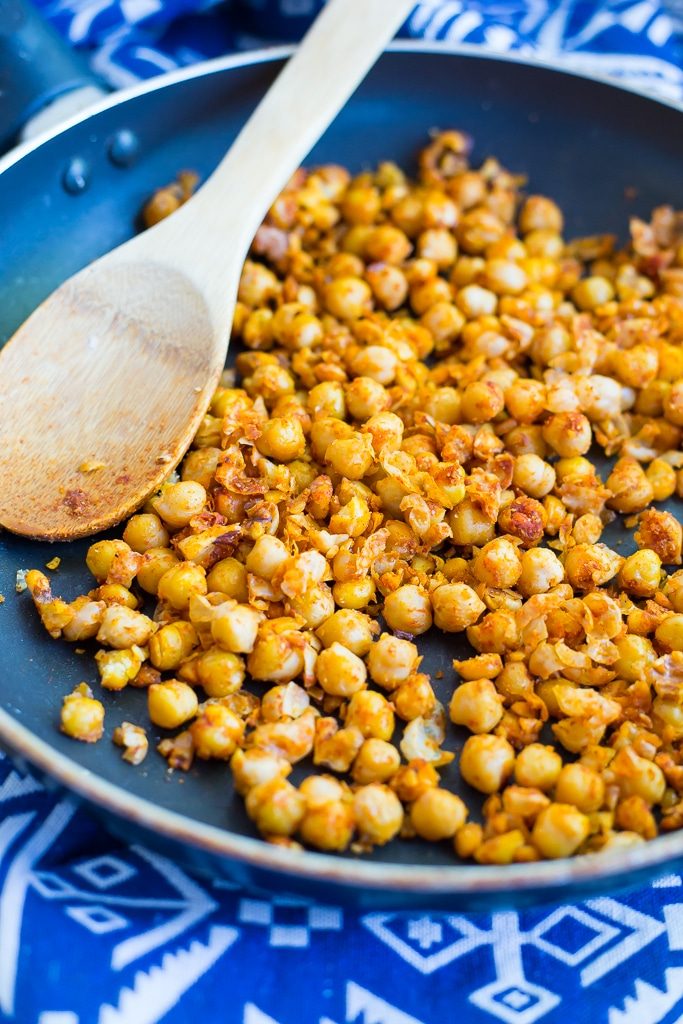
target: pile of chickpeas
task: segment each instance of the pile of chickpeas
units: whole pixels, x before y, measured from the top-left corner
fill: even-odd
[[[566,241],[561,210],[549,197],[520,194],[525,182],[492,159],[473,169],[468,138],[450,130],[434,136],[420,155],[416,181],[391,162],[357,175],[332,165],[297,173],[272,206],[244,266],[234,320],[235,371],[226,371],[181,470],[126,525],[121,539],[94,542],[86,558],[96,586],[70,603],[54,596],[45,574],[31,570],[25,579],[48,632],[77,644],[94,639],[100,689],[146,688],[151,725],[166,732],[158,747],[172,769],[188,770],[196,758],[226,761],[256,829],[269,841],[285,846],[361,852],[403,836],[450,844],[458,857],[497,865],[628,847],[683,824],[683,585],[681,524],[658,504],[683,491],[683,215],[661,206],[648,222],[632,219],[630,245],[619,251],[610,235]],[[441,705],[421,664],[419,637],[432,629],[467,636],[471,655],[454,661],[449,707]],[[104,706],[85,683],[64,699],[61,728],[76,739],[96,742],[104,733]],[[462,780],[485,796],[478,821],[439,778],[455,756]],[[148,726],[125,722],[112,737],[133,764],[146,757]],[[624,557],[601,540],[604,528],[618,516],[635,532],[636,552]],[[149,224],[174,211],[189,191],[175,184],[154,195],[145,212]],[[300,761],[310,772],[298,786],[287,777]]]

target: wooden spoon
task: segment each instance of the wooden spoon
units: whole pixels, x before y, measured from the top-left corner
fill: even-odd
[[[413,6],[412,0],[329,0],[295,55],[291,58],[218,167],[197,195],[166,220],[116,249],[69,279],[38,307],[0,353],[0,523],[11,531],[39,539],[69,539],[91,534],[120,521],[156,489],[182,458],[203,418],[225,362],[236,292],[245,255],[267,208],[357,86]]]

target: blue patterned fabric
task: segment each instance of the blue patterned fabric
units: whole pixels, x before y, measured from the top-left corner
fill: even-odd
[[[549,59],[562,57],[564,67],[607,74],[673,97],[683,96],[680,41],[669,13],[658,0],[512,0],[425,0],[417,4],[402,30],[401,36],[443,41],[445,45],[478,44],[500,53],[534,54]],[[231,0],[218,4],[213,0],[34,0],[46,16],[74,46],[91,51],[93,68],[115,88],[228,51],[298,39],[325,0]]]
[[[683,1024],[683,879],[674,874],[627,896],[594,898],[579,905],[470,916],[435,911],[363,914],[195,880],[162,857],[145,849],[121,846],[68,800],[58,800],[0,759],[0,1020],[27,1024],[184,1024],[192,1019],[208,1024],[564,1024]],[[672,97],[683,96],[678,40],[666,11],[652,0],[614,0],[597,6],[577,0],[490,0],[418,3],[402,35],[480,44],[499,51],[563,58],[565,65],[609,74]],[[208,9],[200,0],[38,0],[46,15],[74,45],[89,50],[96,70],[115,87],[236,48],[299,37],[320,4],[319,0],[246,0]]]
[[[194,1020],[212,1024],[567,1024],[676,1024],[683,1018],[683,882],[674,874],[626,897],[596,897],[578,905],[466,916],[435,911],[358,913],[331,904],[323,905],[193,879],[166,858],[143,848],[120,846],[68,799],[59,800],[0,760],[0,1019],[23,1024],[181,1024]]]

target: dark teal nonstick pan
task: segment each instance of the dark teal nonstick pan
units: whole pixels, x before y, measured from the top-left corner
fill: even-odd
[[[567,861],[500,867],[456,865],[448,848],[416,842],[396,842],[368,857],[301,854],[267,845],[256,838],[223,767],[205,763],[186,774],[168,772],[164,761],[152,753],[138,770],[122,762],[119,750],[107,741],[88,747],[61,736],[56,726],[62,696],[83,678],[95,682],[93,660],[49,639],[32,610],[27,593],[15,594],[16,570],[41,566],[57,554],[62,560],[57,577],[59,592],[70,599],[88,585],[83,561],[87,542],[49,546],[3,534],[0,542],[0,698],[0,743],[32,771],[77,794],[115,833],[162,849],[191,869],[257,885],[357,902],[366,905],[426,904],[469,909],[576,897],[638,882],[652,874],[683,867],[683,833],[667,835],[639,847]],[[624,231],[631,215],[647,216],[658,203],[683,207],[683,114],[678,107],[555,68],[411,44],[388,51],[311,154],[309,162],[331,161],[359,169],[387,157],[409,167],[431,128],[458,127],[475,139],[475,158],[496,154],[511,170],[529,173],[531,190],[554,196],[566,213],[568,235]],[[0,342],[6,340],[43,297],[65,278],[135,232],[140,208],[152,191],[187,167],[208,175],[277,73],[287,53],[270,51],[229,58],[171,75],[106,100],[96,109],[0,160]],[[463,655],[464,642],[428,634],[420,639],[427,672],[450,669],[451,658]],[[144,693],[129,689],[108,700],[108,728],[125,719],[143,721]],[[454,777],[447,778],[473,807],[478,798]],[[452,733],[449,742],[455,750],[465,739]],[[630,539],[624,530],[623,554]]]

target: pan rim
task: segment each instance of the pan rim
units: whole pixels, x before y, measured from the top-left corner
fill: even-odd
[[[0,708],[0,743],[4,749],[25,760],[66,789],[101,810],[138,825],[152,833],[195,850],[237,862],[249,867],[306,882],[333,883],[348,890],[363,888],[377,892],[432,897],[440,895],[482,897],[516,891],[530,893],[581,886],[626,876],[632,872],[672,868],[672,862],[683,856],[683,838],[677,833],[657,837],[656,841],[602,855],[591,855],[565,860],[498,866],[453,864],[444,866],[402,865],[383,862],[351,861],[320,853],[293,851],[269,845],[261,840],[231,832],[159,806],[130,792],[76,763]],[[227,56],[174,71],[112,94],[76,115],[19,146],[0,160],[0,176],[35,149],[97,114],[170,85],[243,66],[281,60],[289,56],[296,47],[281,46]],[[400,41],[387,48],[394,53],[447,55],[534,67],[587,81],[597,82],[682,113],[683,102],[648,95],[645,91],[615,82],[609,78],[560,67],[558,63],[510,54],[500,55],[481,52],[478,47],[465,45],[452,48],[428,41]]]
[[[156,76],[131,86],[115,91],[54,126],[19,144],[0,158],[0,175],[34,150],[81,123],[101,113],[144,95],[177,84],[235,68],[249,66],[288,58],[297,49],[293,44],[255,49],[204,61]],[[651,95],[643,89],[617,81],[605,74],[591,73],[575,68],[563,68],[559,61],[547,60],[531,55],[519,55],[515,53],[500,54],[486,51],[476,45],[463,43],[451,47],[441,43],[428,40],[396,40],[387,47],[385,52],[474,58],[492,63],[514,64],[553,72],[561,75],[599,84],[633,95],[678,112],[683,112],[683,100]]]
[[[99,809],[142,827],[154,834],[206,853],[239,862],[247,866],[304,881],[330,882],[344,887],[427,897],[442,895],[485,896],[516,891],[529,893],[609,880],[643,870],[670,869],[683,852],[680,832],[659,836],[655,840],[608,854],[588,854],[575,858],[500,866],[458,864],[432,866],[391,864],[386,862],[352,861],[317,852],[290,850],[272,845],[260,839],[231,832],[159,806],[122,788],[79,764],[38,737],[0,707],[0,743],[5,750],[24,759],[64,787],[70,795],[76,794]]]

